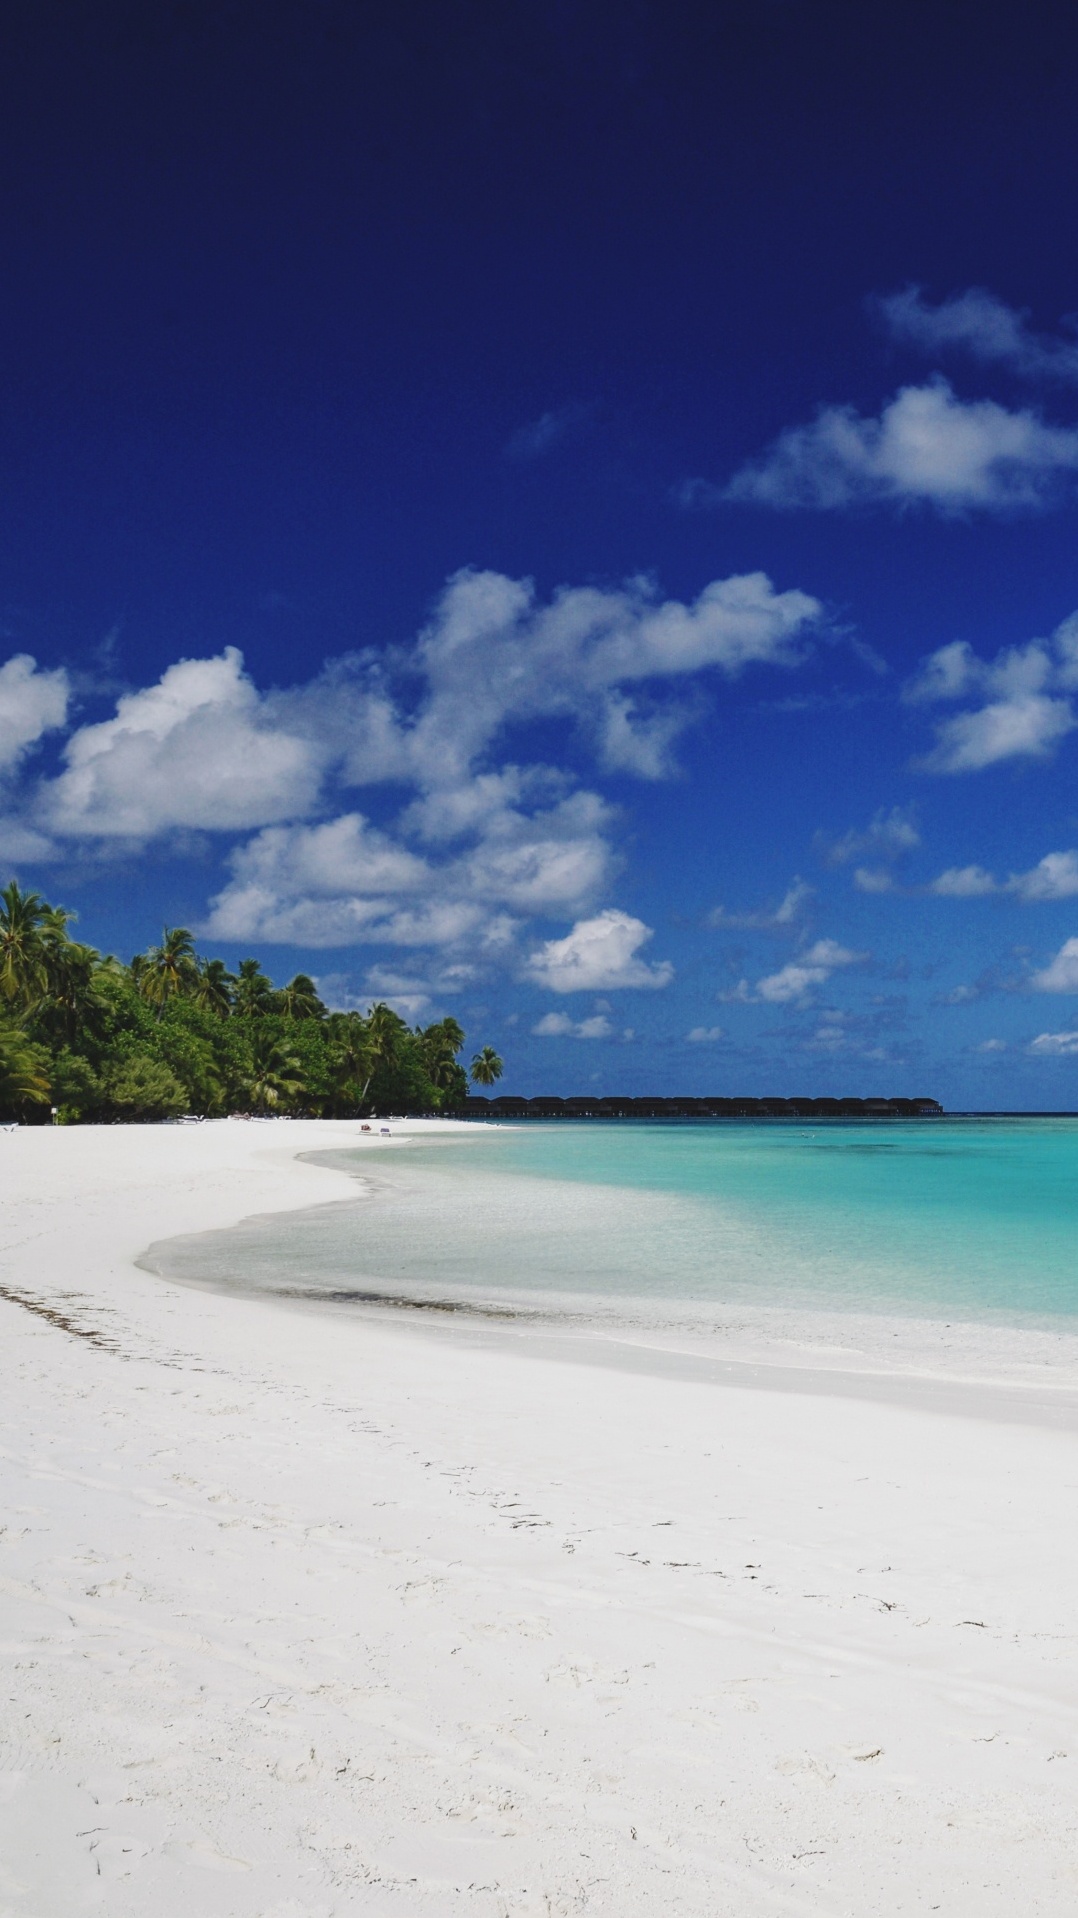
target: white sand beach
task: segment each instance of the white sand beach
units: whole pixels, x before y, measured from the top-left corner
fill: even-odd
[[[833,1364],[806,1340],[693,1359],[480,1328],[395,1312],[323,1312],[181,1287],[135,1266],[150,1242],[351,1195],[349,1180],[296,1154],[362,1142],[356,1124],[219,1122],[195,1126],[24,1130],[0,1135],[2,1391],[0,1398],[0,1918],[504,1918],[931,1913],[987,1918],[1073,1913],[1078,1903],[1078,1395],[1073,1341],[1044,1335],[1008,1373],[1006,1337],[951,1331],[930,1365],[923,1332],[888,1329],[861,1363],[853,1340]]]

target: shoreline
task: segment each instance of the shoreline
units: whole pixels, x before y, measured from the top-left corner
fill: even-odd
[[[930,1380],[932,1406],[886,1396],[917,1382],[825,1366],[702,1354],[645,1343],[627,1354],[530,1331],[434,1325],[422,1314],[312,1312],[153,1278],[133,1263],[152,1242],[339,1198],[341,1173],[299,1158],[307,1142],[363,1144],[355,1122],[221,1122],[194,1127],[31,1130],[0,1138],[6,1200],[0,1300],[5,1374],[0,1436],[6,1529],[0,1537],[4,1685],[0,1699],[0,1911],[4,1918],[141,1917],[150,1908],[168,1918],[538,1918],[545,1914],[895,1914],[937,1908],[975,1918],[1069,1915],[1078,1885],[1071,1838],[1078,1677],[1071,1597],[1078,1571],[1072,1516],[1078,1449],[1071,1431],[1004,1418],[1030,1386]]]
[[[221,1233],[197,1232],[155,1242],[139,1257],[139,1267],[165,1280],[299,1310],[335,1314],[457,1337],[516,1341],[577,1363],[661,1370],[668,1376],[747,1382],[766,1390],[773,1370],[775,1389],[794,1389],[802,1376],[806,1392],[850,1394],[947,1407],[946,1392],[955,1387],[957,1412],[975,1388],[982,1416],[986,1394],[999,1389],[1001,1417],[1016,1417],[1016,1404],[1035,1393],[1059,1404],[1070,1399],[1078,1417],[1078,1318],[939,1307],[935,1312],[885,1301],[874,1309],[836,1297],[795,1294],[765,1302],[590,1292],[526,1291],[489,1283],[413,1289],[403,1279],[389,1285],[361,1272],[335,1290],[300,1283],[255,1290],[192,1269],[187,1257],[213,1238],[217,1260],[226,1261],[232,1233],[259,1227],[277,1212],[231,1221]],[[400,1230],[407,1233],[416,1172],[403,1187],[388,1172],[379,1178],[337,1148],[298,1153],[297,1160],[347,1177],[353,1196],[287,1210],[292,1220],[354,1205],[401,1206]]]

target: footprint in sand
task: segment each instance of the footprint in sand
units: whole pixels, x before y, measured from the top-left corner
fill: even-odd
[[[165,1855],[177,1862],[220,1872],[235,1873],[249,1871],[252,1867],[251,1862],[236,1858],[222,1852],[209,1840],[197,1839],[190,1841],[170,1841],[162,1848]]]
[[[90,1842],[89,1849],[100,1875],[108,1879],[124,1879],[150,1854],[150,1846],[132,1834],[117,1832],[108,1832]]]
[[[776,1761],[775,1769],[783,1775],[827,1786],[834,1782],[834,1774],[825,1762],[814,1757],[809,1753],[785,1756]]]

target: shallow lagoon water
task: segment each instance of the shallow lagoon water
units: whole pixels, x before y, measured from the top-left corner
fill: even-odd
[[[324,1162],[352,1171],[361,1185],[355,1200],[250,1220],[229,1230],[156,1245],[145,1263],[167,1276],[216,1287],[343,1303],[377,1298],[544,1313],[628,1311],[633,1316],[710,1316],[715,1308],[784,1305],[1044,1324],[1078,1317],[1078,1120],[946,1120],[896,1123],[560,1123],[493,1127],[324,1155]]]

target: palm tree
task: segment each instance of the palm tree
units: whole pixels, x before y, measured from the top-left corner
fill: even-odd
[[[381,1068],[392,1071],[398,1060],[403,1041],[409,1037],[409,1031],[405,1021],[386,1002],[376,1002],[369,1009],[364,1023],[366,1039],[365,1047],[368,1067],[368,1075],[360,1096],[360,1104],[365,1099],[372,1081]]]
[[[192,934],[186,929],[165,927],[161,943],[147,954],[138,969],[136,984],[148,1002],[157,1007],[159,1017],[171,998],[180,995],[191,995],[197,983],[198,971]]]
[[[366,1024],[356,1012],[330,1015],[327,1028],[330,1040],[327,1064],[333,1104],[338,1107],[355,1108],[361,1104],[370,1082],[371,1065]]]
[[[417,1027],[416,1032],[425,1069],[432,1085],[442,1092],[452,1085],[459,1070],[456,1064],[456,1055],[464,1044],[464,1031],[453,1017],[448,1017],[424,1029]]]
[[[234,1000],[234,1010],[242,1016],[260,1015],[273,1009],[273,990],[271,981],[261,970],[258,959],[248,958],[240,962],[237,973]]]
[[[375,1002],[369,1009],[364,1022],[367,1036],[368,1052],[374,1062],[388,1062],[394,1058],[402,1040],[409,1032],[405,1022],[386,1002]]]
[[[329,1067],[335,1103],[357,1109],[363,1109],[373,1080],[380,1071],[391,1073],[399,1058],[402,1042],[411,1036],[404,1020],[382,1001],[371,1006],[365,1019],[354,1013],[330,1015],[329,1026],[331,1044]]]
[[[47,1104],[50,1094],[50,1085],[43,1052],[28,1040],[20,1023],[9,1018],[0,1020],[0,1109],[11,1110],[28,1103]]]
[[[200,963],[198,970],[198,979],[193,991],[194,1002],[200,1009],[225,1017],[232,1011],[234,979],[221,959],[210,959]]]
[[[115,961],[104,961],[94,948],[70,939],[62,929],[59,937],[49,937],[46,950],[47,995],[46,1022],[51,1029],[60,1028],[68,1041],[72,1041],[90,1016],[104,1006],[104,997],[98,985],[102,975],[115,967]]]
[[[251,1038],[251,1055],[252,1069],[245,1088],[255,1110],[263,1113],[289,1103],[304,1090],[301,1061],[289,1052],[283,1042],[274,1038],[269,1030],[256,1028]]]
[[[0,891],[0,998],[9,1004],[29,1008],[43,996],[48,986],[46,929],[52,915],[46,901],[37,893],[24,891],[13,880]]]
[[[487,1045],[471,1061],[470,1075],[474,1083],[485,1086],[493,1085],[502,1075],[504,1068],[503,1060],[491,1046]]]
[[[313,980],[308,975],[298,974],[276,994],[276,1009],[285,1016],[292,1019],[325,1018],[326,1009],[318,994]]]
[[[62,944],[69,939],[68,928],[77,918],[77,914],[63,907],[54,907],[46,904],[42,930],[46,943],[55,944]]]
[[[439,1021],[436,1027],[427,1029],[438,1032],[453,1055],[457,1054],[464,1045],[465,1034],[463,1029],[453,1016],[448,1016]]]

